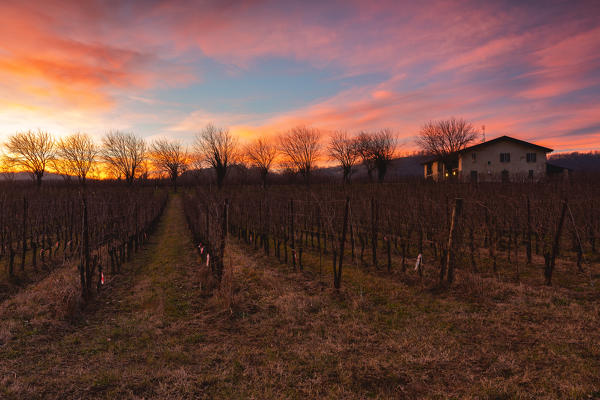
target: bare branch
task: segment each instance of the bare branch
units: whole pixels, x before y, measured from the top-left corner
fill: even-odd
[[[220,189],[223,185],[224,181],[230,166],[236,162],[239,157],[237,139],[230,133],[228,129],[220,129],[209,123],[196,137],[194,145],[194,152],[200,164],[207,164],[215,170],[217,178],[217,184]]]
[[[265,138],[259,138],[245,147],[245,155],[250,165],[251,165],[259,169],[263,185],[266,187],[267,177],[273,163],[278,153],[277,147],[271,143]]]
[[[52,166],[56,171],[64,176],[76,176],[81,184],[85,185],[86,179],[89,173],[95,165],[97,155],[99,151],[98,147],[87,134],[76,133],[58,141],[57,146],[57,156],[52,162]]]
[[[471,142],[477,138],[479,134],[470,123],[461,118],[458,119],[453,117],[447,120],[431,121],[425,124],[421,129],[417,142],[421,149],[428,153],[436,156],[445,162],[452,154],[465,148]]]
[[[397,139],[390,129],[382,129],[373,133],[361,132],[357,138],[357,150],[360,155],[362,162],[365,166],[370,180],[372,180],[374,171],[377,170],[379,183],[383,181],[390,163],[395,155],[397,146]]]
[[[139,169],[145,160],[147,154],[145,141],[141,138],[137,137],[131,133],[126,133],[118,131],[110,131],[103,139],[102,157],[107,164],[117,176],[124,176],[127,183],[131,185],[139,173]]]
[[[50,133],[40,130],[35,132],[31,131],[21,132],[9,137],[8,142],[5,143],[5,147],[8,153],[6,156],[7,162],[16,167],[31,173],[33,179],[36,180],[38,186],[41,186],[43,176],[45,172],[48,162],[55,157],[55,142]]]
[[[190,162],[188,153],[180,142],[174,141],[170,141],[166,139],[158,139],[152,145],[150,155],[153,164],[156,169],[169,175],[175,190],[177,190],[177,179],[187,168]]]
[[[319,130],[315,128],[311,128],[303,126],[298,126],[281,135],[280,138],[280,147],[283,157],[282,164],[293,168],[296,172],[301,174],[305,179],[308,184],[312,171],[315,167],[320,155],[321,147],[319,142],[321,134]]]
[[[359,143],[357,139],[353,139],[348,136],[347,132],[343,131],[335,131],[331,137],[328,146],[328,151],[330,159],[338,162],[343,172],[343,179],[344,183],[349,183],[352,175],[354,171],[354,167],[357,163],[360,157],[359,148]]]

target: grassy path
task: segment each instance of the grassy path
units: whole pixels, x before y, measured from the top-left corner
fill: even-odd
[[[194,335],[187,330],[186,322],[193,318],[193,303],[201,300],[192,298],[197,271],[196,258],[181,209],[180,198],[173,197],[156,232],[144,249],[125,268],[126,272],[112,280],[98,301],[85,311],[84,318],[65,331],[48,333],[34,331],[30,337],[20,337],[0,348],[0,397],[17,398],[145,397],[166,395],[178,390],[176,384],[182,379],[180,367],[191,361],[187,347],[193,345]]]
[[[125,268],[127,272],[110,282],[101,298],[86,311],[81,320],[60,330],[30,330],[0,347],[0,398],[21,399],[123,398],[127,399],[234,398],[476,398],[594,398],[600,389],[596,374],[600,366],[598,304],[582,304],[515,288],[500,297],[502,287],[494,288],[495,300],[488,291],[485,297],[435,294],[352,268],[346,269],[342,291],[332,290],[327,267],[319,279],[314,272],[294,273],[274,260],[251,252],[243,245],[229,242],[222,288],[211,297],[203,293],[201,282],[206,271],[200,266],[186,226],[180,198],[173,195],[158,228],[146,246]]]

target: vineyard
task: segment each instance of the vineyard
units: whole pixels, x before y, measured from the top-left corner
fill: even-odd
[[[237,187],[227,191],[213,192],[199,188],[192,190],[186,195],[185,210],[195,241],[211,255],[218,278],[222,272],[226,237],[243,242],[254,250],[260,250],[296,270],[303,270],[307,259],[318,260],[317,267],[320,272],[332,270],[332,283],[338,289],[342,283],[344,267],[353,267],[401,276],[405,279],[442,286],[452,284],[455,274],[485,276],[508,282],[551,285],[556,281],[559,286],[574,287],[583,283],[591,284],[599,277],[597,267],[600,256],[597,240],[600,234],[600,187],[587,182],[553,183],[533,185],[483,185],[411,183],[373,186],[361,185],[351,186],[275,187],[265,190],[255,187]],[[557,262],[562,266],[557,272]]]
[[[599,392],[598,279],[600,275],[600,187],[596,182],[573,180],[535,184],[477,185],[452,183],[402,182],[393,184],[226,186],[181,185],[177,193],[158,186],[93,183],[85,189],[57,184],[39,188],[15,185],[1,193],[0,392],[1,398],[369,398],[596,398]]]
[[[138,250],[158,221],[167,200],[167,191],[144,188],[128,191],[118,187],[97,185],[85,191],[69,187],[50,187],[39,189],[23,186],[12,187],[0,193],[0,263],[3,267],[0,277],[0,299],[6,298],[28,284],[35,282],[51,273],[55,269],[69,265],[76,265],[78,270],[82,296],[87,299],[95,291],[99,291],[105,280],[109,280],[121,271],[121,265],[132,257]]]

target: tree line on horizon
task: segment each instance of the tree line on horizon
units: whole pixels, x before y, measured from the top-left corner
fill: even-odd
[[[124,180],[130,186],[136,179],[148,176],[151,169],[161,177],[168,177],[176,189],[179,175],[190,169],[197,170],[208,167],[214,170],[217,186],[222,188],[231,166],[242,164],[259,170],[262,185],[266,187],[269,175],[276,167],[299,176],[308,184],[318,162],[325,159],[336,163],[342,170],[344,184],[350,183],[353,175],[359,165],[365,166],[369,180],[383,181],[392,161],[397,154],[399,145],[398,137],[389,129],[362,131],[355,135],[339,130],[326,135],[321,129],[305,126],[297,126],[278,135],[274,140],[266,137],[259,137],[244,145],[227,129],[208,124],[195,137],[191,149],[187,149],[180,141],[163,138],[148,142],[132,133],[115,130],[107,132],[98,145],[88,134],[78,132],[60,139],[43,130],[19,132],[9,137],[3,145],[4,151],[2,162],[4,171],[27,171],[39,187],[46,171],[54,172],[68,179],[76,178],[83,187],[90,176],[97,176],[100,171],[107,177]],[[446,120],[428,122],[422,128],[416,141],[423,152],[444,159],[454,152],[460,150],[477,138],[478,133],[470,123],[461,118],[453,118]]]

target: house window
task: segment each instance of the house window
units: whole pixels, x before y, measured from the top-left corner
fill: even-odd
[[[500,153],[500,162],[505,163],[506,163],[510,162],[510,153]]]
[[[536,153],[527,153],[526,156],[526,161],[529,163],[535,163],[536,161]]]
[[[505,183],[509,182],[509,172],[507,170],[503,170],[501,173],[501,179],[503,183]]]
[[[427,175],[431,175],[432,173],[432,164],[427,164],[426,169],[427,173],[426,171]]]
[[[477,158],[476,156],[478,155],[474,152],[472,154],[471,152],[471,157],[473,162],[476,162]]]
[[[529,169],[528,174],[529,179],[533,179],[534,177],[534,170],[530,170]]]

